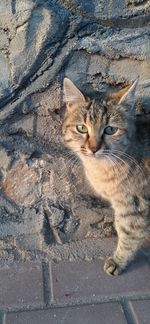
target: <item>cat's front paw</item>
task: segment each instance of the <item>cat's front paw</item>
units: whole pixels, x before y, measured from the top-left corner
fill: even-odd
[[[109,275],[111,275],[116,276],[120,274],[123,270],[114,260],[113,257],[110,257],[106,259],[104,266],[104,271]]]

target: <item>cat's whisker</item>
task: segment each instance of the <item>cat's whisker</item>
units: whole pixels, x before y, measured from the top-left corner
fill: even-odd
[[[116,161],[115,160],[117,169],[116,172],[117,170],[117,176],[119,180],[120,178],[120,182],[127,180],[128,182],[127,190],[130,190],[131,178],[130,176],[132,174],[131,170],[128,171],[130,171],[130,175],[129,176],[129,172],[127,173],[123,166],[124,165],[122,165]],[[120,174],[120,170],[121,168],[122,172]]]
[[[119,172],[119,168],[118,164],[116,160],[115,159],[114,161],[112,156],[109,155],[111,154],[105,153],[104,154],[102,152],[100,155],[101,157],[105,157],[103,158],[109,160],[110,164],[111,162],[111,167],[113,167],[113,168],[114,175],[115,173],[118,179],[120,178]],[[121,167],[122,169],[122,166]]]
[[[127,158],[127,160],[128,160],[134,163],[135,166],[139,169],[140,169],[140,170],[144,176],[144,171],[143,170],[139,164],[135,159],[125,152],[121,152],[121,151],[114,150],[114,152],[118,153]]]
[[[60,179],[61,180],[65,177],[67,177],[68,172],[68,168],[74,168],[74,166],[78,166],[79,164],[79,160],[75,157],[77,156],[71,155],[68,159],[68,155],[67,158],[66,165],[63,167],[62,172]]]
[[[111,154],[106,154],[105,152],[104,156],[108,158],[111,163],[113,164],[113,168],[114,172],[117,176],[119,178],[120,178],[119,171],[119,166],[116,160],[115,159],[114,161],[112,156],[109,155]],[[120,166],[121,168],[123,167],[121,166]]]
[[[78,159],[77,159],[73,157],[72,157],[66,161],[66,166],[70,166],[69,167],[71,166],[72,168],[72,165],[77,164],[79,163]]]
[[[123,170],[122,174],[126,174],[123,172],[125,171],[123,165],[121,165],[121,164],[117,162],[117,156],[116,156],[108,151],[109,150],[105,151],[107,150],[103,151],[104,152],[99,155],[106,157],[107,158],[109,158],[110,162],[112,162],[114,166],[114,174],[115,172],[119,180],[120,178],[120,174],[119,172],[121,167],[122,172]],[[124,161],[120,161],[123,163],[124,163]],[[126,176],[127,177],[128,177],[127,173]]]
[[[112,154],[113,153],[117,153],[114,155],[118,156],[118,159],[120,155],[124,157],[129,161],[131,161],[134,165],[135,166],[141,171],[142,175],[146,176],[145,175],[143,170],[137,161],[132,157],[128,154],[124,152],[116,150],[113,150]],[[104,150],[106,151],[110,153],[112,152],[108,150]],[[131,164],[130,167],[132,168]],[[117,155],[118,153],[119,155],[119,156]]]
[[[120,168],[124,171],[125,171],[123,167],[124,164],[126,167],[126,171],[129,171],[129,165],[122,159],[115,154],[111,152],[109,152],[109,155],[114,157],[114,158],[118,160],[123,164],[121,165],[118,161],[117,166],[118,164],[118,170]],[[127,177],[127,174],[126,175]]]
[[[127,167],[127,171],[129,167],[129,166],[124,160],[115,154],[113,153],[111,153],[112,157],[113,155],[115,159],[116,158],[123,164]]]
[[[121,182],[123,179],[124,178],[125,178],[129,181],[128,182],[130,181],[129,175],[126,173],[125,172],[123,165],[119,164],[116,160],[117,159],[113,160],[113,161],[116,167],[115,166],[116,175],[117,173],[117,178],[120,179]],[[120,172],[120,168],[122,171],[123,178],[122,178]],[[111,158],[113,159],[113,157]]]

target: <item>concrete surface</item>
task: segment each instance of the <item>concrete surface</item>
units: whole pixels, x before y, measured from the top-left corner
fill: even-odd
[[[89,324],[94,323],[109,324],[107,323],[118,324],[150,324],[150,271],[149,264],[145,256],[141,253],[137,258],[135,263],[130,265],[127,272],[118,277],[110,277],[103,272],[103,262],[100,260],[88,262],[83,261],[77,262],[61,262],[57,263],[37,262],[20,263],[0,268],[0,283],[1,287],[0,296],[0,324],[32,324],[36,323],[43,324],[49,323],[56,324]]]

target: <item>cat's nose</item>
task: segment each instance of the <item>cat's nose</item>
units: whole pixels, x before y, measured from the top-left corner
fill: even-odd
[[[98,150],[97,147],[93,146],[95,147],[92,147],[90,148],[93,153],[95,154],[97,151]]]
[[[92,152],[94,154],[101,149],[101,143],[99,143],[99,144],[91,146],[90,145],[90,149]]]

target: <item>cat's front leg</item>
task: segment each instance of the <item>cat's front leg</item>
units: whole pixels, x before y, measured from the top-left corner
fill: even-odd
[[[122,219],[122,215],[115,223],[118,236],[118,243],[117,248],[113,255],[107,259],[106,260],[104,266],[104,270],[107,274],[112,275],[118,275],[125,269],[128,264],[133,258],[138,249],[140,248],[145,239],[147,233],[145,229],[145,224],[143,224],[143,216],[140,223],[140,219],[138,219],[138,224],[134,219],[129,216],[129,219]],[[138,214],[137,217],[139,216]]]
[[[109,275],[116,276],[122,273],[122,272],[125,268],[126,267],[128,262],[129,262],[129,259],[125,257],[123,249],[122,253],[118,253],[118,247],[114,254],[106,259],[104,266],[104,271]],[[120,242],[118,242],[119,248],[120,250]]]

